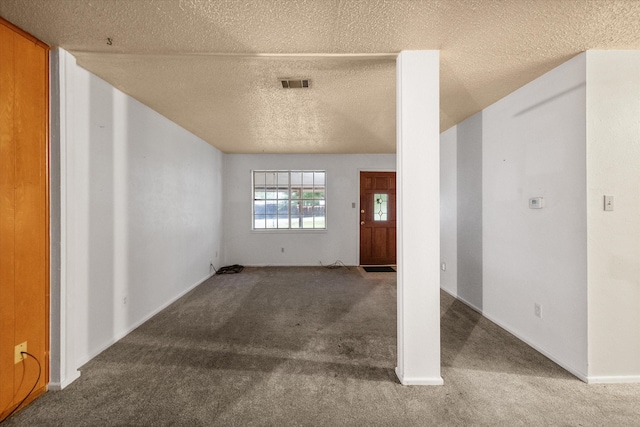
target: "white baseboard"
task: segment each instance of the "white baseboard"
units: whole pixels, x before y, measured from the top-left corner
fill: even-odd
[[[253,268],[278,267],[326,267],[334,263],[324,264],[297,264],[243,264],[244,267]],[[348,268],[351,267],[359,267],[355,264],[340,264],[340,266],[344,266]]]
[[[455,294],[451,291],[445,288],[441,287],[440,288],[440,289],[451,296],[456,299],[458,299],[457,295]]]
[[[77,366],[80,367],[123,338],[147,321],[160,312],[214,275],[215,274],[209,274],[184,290],[145,316],[140,320],[131,325],[127,330],[117,334],[110,340],[89,355],[78,362]]]
[[[60,382],[52,382],[47,385],[47,390],[52,391],[59,391],[63,389],[79,378],[81,376],[81,372],[77,370],[76,370],[71,377],[69,377]]]
[[[449,292],[447,289],[440,288],[450,295],[463,303],[473,310],[479,313],[484,317],[501,328],[505,330],[537,351],[578,378],[582,381],[588,383],[590,382],[588,376],[580,370],[573,367],[560,360],[551,353],[535,344],[532,343],[505,325],[500,321],[485,313],[479,308],[460,297]],[[633,380],[628,382],[634,382]]]
[[[640,383],[640,376],[588,376],[586,382],[590,384],[604,384],[627,383]]]
[[[483,312],[483,310],[470,302],[461,297],[456,297],[457,299],[466,305],[473,310],[482,315],[484,315]]]
[[[481,309],[477,307],[473,304],[461,297],[444,288],[439,288],[455,299],[458,300],[466,305],[473,310],[479,313],[479,314],[483,314],[482,309]]]
[[[537,351],[579,379],[584,382],[588,382],[588,376],[580,370],[562,361],[545,349],[529,341],[496,319],[484,313],[482,313],[484,317],[501,328],[505,330]]]
[[[413,385],[444,385],[443,377],[407,377],[400,373],[400,372],[397,366],[395,370],[397,376],[402,385],[408,386]]]

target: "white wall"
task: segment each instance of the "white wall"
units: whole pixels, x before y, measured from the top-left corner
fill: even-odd
[[[484,315],[513,333],[582,379],[589,382],[640,382],[640,223],[637,216],[640,211],[640,149],[640,51],[590,51],[574,58],[484,110],[481,114],[482,124],[473,123],[475,116],[441,135],[442,146],[457,144],[457,229],[458,277],[454,284],[442,280],[442,286],[468,302],[461,285],[464,257],[477,251],[462,231],[465,217],[482,221],[482,282],[478,286],[482,296]],[[474,182],[468,179],[480,167],[482,171],[482,214],[478,214],[466,198],[475,196],[466,189]],[[482,149],[481,166],[472,160],[476,146],[464,146],[479,136]],[[528,197],[543,196],[545,205],[542,210],[527,209]],[[443,219],[443,248],[451,247],[455,238]],[[615,196],[614,211],[604,212],[603,195]],[[441,158],[443,167],[452,163],[451,153]],[[534,306],[541,305],[541,318],[535,317]]]
[[[587,357],[586,196],[586,120],[585,55],[581,54],[532,82],[483,111],[483,289],[484,313],[584,380],[587,373]],[[544,209],[528,209],[528,198],[544,197]],[[541,318],[534,316],[535,303],[541,305]]]
[[[63,326],[68,340],[74,341],[74,356],[67,355],[77,368],[210,275],[209,264],[217,252],[222,257],[222,180],[223,154],[206,143],[75,64],[72,55],[59,50],[65,67],[60,69],[64,103],[60,108],[65,116],[61,144],[62,265],[66,294],[61,297],[68,304],[63,313],[73,317],[73,325]]]
[[[359,235],[359,171],[395,171],[395,155],[258,155],[230,154],[225,156],[225,193],[224,197],[225,215],[225,264],[239,264],[253,266],[275,265],[282,266],[329,264],[339,260],[348,265],[358,265]],[[251,171],[260,169],[301,170],[327,170],[327,231],[298,231],[251,231],[251,206],[252,200]]]
[[[457,295],[457,271],[458,267],[457,236],[457,125],[440,134],[440,221],[441,225],[440,234],[440,244],[441,262],[446,264],[446,271],[440,271],[440,287],[453,295]]]
[[[640,132],[640,51],[588,51],[587,56],[587,148],[588,181],[587,208],[588,223],[589,337],[589,382],[640,381]],[[614,212],[604,212],[603,206],[603,195],[614,195]]]
[[[479,311],[483,309],[483,159],[483,113],[479,112],[457,126],[457,238],[458,259],[457,264],[457,296],[462,300]]]
[[[587,378],[587,278],[586,197],[586,92],[585,85],[586,61],[583,53],[525,86],[457,126],[458,227],[457,232],[458,272],[457,295],[482,311],[484,315],[522,339],[581,378]],[[544,197],[545,207],[540,210],[528,209],[529,197]],[[462,271],[477,271],[466,275],[468,281],[461,287]],[[537,302],[541,307],[541,318],[535,316],[534,306]],[[483,276],[473,281],[474,273]],[[476,304],[479,297],[482,305]]]

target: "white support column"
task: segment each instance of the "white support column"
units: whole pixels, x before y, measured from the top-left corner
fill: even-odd
[[[398,273],[397,277],[398,357],[396,374],[403,385],[442,385],[443,381],[440,374],[440,287],[439,258],[440,254],[439,187],[439,51],[402,51],[397,60],[397,237]]]
[[[59,48],[51,53],[51,154],[51,207],[57,211],[51,213],[51,257],[52,261],[51,270],[50,379],[49,390],[59,390],[64,388],[80,376],[77,366],[75,350],[75,320],[73,259],[75,226],[74,209],[74,151],[73,128],[74,120],[73,79],[76,62],[74,56]]]

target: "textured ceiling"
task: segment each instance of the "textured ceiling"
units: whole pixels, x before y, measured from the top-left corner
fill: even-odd
[[[79,64],[226,152],[311,153],[378,153],[395,151],[395,68],[393,55],[404,49],[441,49],[441,130],[447,129],[582,51],[589,49],[640,49],[640,1],[634,0],[395,0],[217,0],[0,0],[0,15],[54,47],[61,46],[76,56]],[[309,90],[280,90],[278,77],[307,77],[313,80]]]

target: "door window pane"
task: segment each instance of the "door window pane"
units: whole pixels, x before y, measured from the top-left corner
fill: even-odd
[[[388,194],[380,193],[376,193],[374,196],[374,206],[373,204],[374,221],[387,221],[388,207]]]

